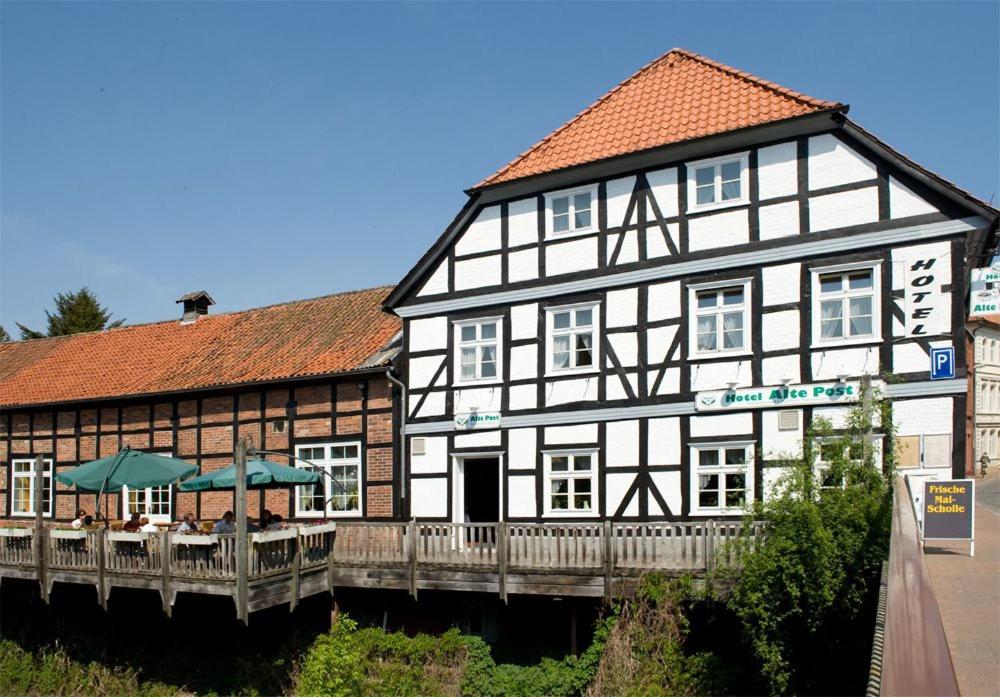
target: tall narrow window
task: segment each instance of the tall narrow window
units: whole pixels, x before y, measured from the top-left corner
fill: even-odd
[[[697,286],[690,287],[690,304],[692,308],[693,324],[691,331],[693,342],[690,353],[694,356],[746,351],[749,347],[748,335],[749,323],[749,303],[750,281],[742,281],[729,285],[718,285],[705,288]]]
[[[497,380],[501,374],[500,356],[501,334],[501,320],[497,318],[456,323],[456,338],[458,373],[458,382],[491,381]]]
[[[753,444],[735,442],[729,443],[692,446],[692,462],[696,471],[692,481],[694,498],[693,510],[700,513],[714,513],[725,514],[742,512],[753,499],[753,478],[751,465],[753,458]]]
[[[547,489],[546,512],[556,514],[589,514],[595,512],[596,502],[596,489],[597,453],[592,450],[582,452],[559,452],[546,454],[546,485]]]
[[[296,516],[311,517],[361,515],[361,470],[360,443],[354,442],[303,446],[297,447],[296,456],[308,462],[297,462],[298,467],[316,471],[320,476],[320,482],[315,485],[296,487]]]
[[[593,305],[548,309],[548,317],[549,371],[554,372],[588,372],[596,369],[597,361],[595,353],[598,340],[598,318],[599,306]]]
[[[817,344],[839,344],[864,343],[879,339],[880,334],[879,319],[879,270],[877,266],[869,266],[829,270],[817,270],[813,272],[813,337]]]
[[[16,459],[12,460],[11,503],[11,512],[13,516],[35,516],[35,459],[25,459]],[[52,487],[53,463],[52,459],[45,459],[44,463],[42,493],[43,515],[50,518],[53,514]]]
[[[557,192],[546,195],[548,214],[548,229],[551,236],[555,237],[587,232],[595,229],[596,211],[596,185],[584,188],[568,191]]]

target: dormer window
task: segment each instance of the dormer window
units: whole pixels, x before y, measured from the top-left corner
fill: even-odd
[[[586,188],[563,191],[546,195],[549,237],[559,237],[584,233],[596,230],[596,185]]]
[[[748,203],[748,155],[743,153],[734,155],[688,163],[688,211],[692,212],[722,208]]]

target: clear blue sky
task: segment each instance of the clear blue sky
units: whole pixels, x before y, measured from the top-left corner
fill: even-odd
[[[41,329],[53,294],[89,285],[116,314],[132,323],[177,317],[176,297],[190,290],[207,288],[224,311],[398,281],[445,227],[465,199],[464,190],[511,159],[645,63],[674,46],[685,47],[820,98],[851,103],[851,116],[904,153],[985,199],[998,194],[998,29],[998,3],[491,4],[3,3],[0,57],[0,322],[15,336],[15,320]]]

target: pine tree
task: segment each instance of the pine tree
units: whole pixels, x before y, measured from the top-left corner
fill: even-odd
[[[47,335],[17,323],[22,339],[34,339],[38,338],[69,335],[84,332],[98,331],[117,327],[123,325],[124,319],[109,322],[112,313],[98,303],[96,296],[85,286],[79,292],[60,293],[54,298],[55,306],[55,313],[46,312],[48,327]]]
[[[7,342],[11,341],[11,338],[6,329],[0,326],[0,343]]]

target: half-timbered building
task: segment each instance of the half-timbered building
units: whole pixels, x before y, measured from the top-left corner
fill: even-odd
[[[465,207],[387,299],[386,307],[403,319],[402,363],[406,377],[404,469],[409,494],[404,515],[443,521],[583,521],[595,519],[671,520],[735,516],[768,491],[783,458],[800,450],[804,434],[821,416],[840,429],[865,376],[892,399],[902,466],[945,474],[964,472],[966,392],[963,340],[967,269],[981,263],[995,231],[997,211],[911,161],[847,118],[848,105],[817,99],[677,48],[649,64],[470,191]],[[939,345],[956,347],[956,378],[931,381],[928,352]]]

